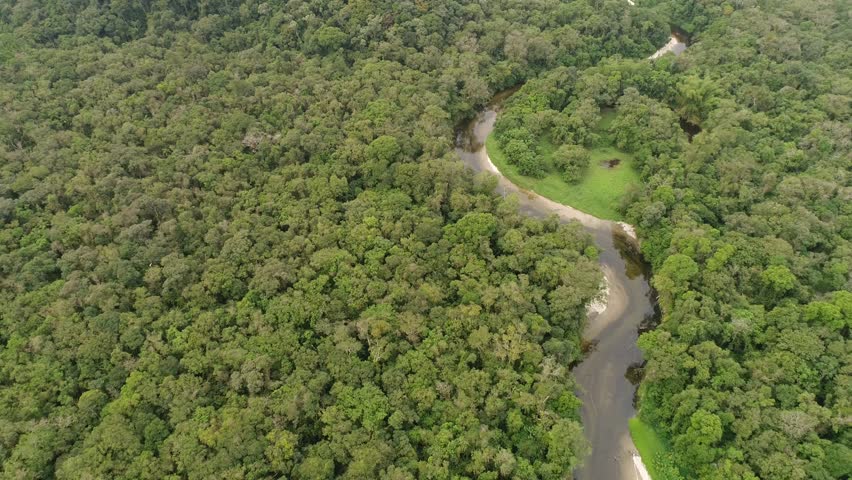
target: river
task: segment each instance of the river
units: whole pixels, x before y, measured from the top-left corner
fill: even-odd
[[[649,283],[650,271],[639,253],[638,244],[629,226],[601,219],[520,188],[503,176],[490,160],[485,149],[485,140],[492,130],[501,105],[515,90],[510,90],[497,95],[489,106],[459,132],[456,151],[464,163],[477,172],[489,171],[498,177],[497,191],[503,195],[516,194],[521,212],[539,218],[556,215],[564,222],[579,221],[593,237],[600,252],[600,263],[608,288],[606,307],[602,312],[591,312],[583,334],[584,342],[590,346],[588,354],[572,371],[580,387],[578,395],[583,401],[581,415],[586,435],[593,451],[575,475],[578,480],[632,480],[639,477],[633,458],[635,450],[628,428],[628,420],[635,415],[634,398],[637,387],[628,379],[630,372],[644,360],[636,343],[641,327],[652,324],[656,316],[656,302]],[[673,36],[671,41],[650,58],[654,59],[667,52],[680,53],[686,46]]]

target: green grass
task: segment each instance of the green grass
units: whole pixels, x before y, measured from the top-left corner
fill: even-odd
[[[601,110],[601,118],[599,123],[597,126],[597,134],[607,134],[610,126],[617,116],[617,112],[612,108],[605,108]]]
[[[639,418],[635,417],[629,420],[629,429],[635,445],[638,450],[649,473],[654,480],[660,480],[665,477],[657,469],[658,465],[655,459],[667,455],[669,448],[665,441],[654,431],[652,427],[641,421]]]
[[[486,141],[486,149],[491,160],[504,176],[520,187],[537,193],[552,200],[575,208],[600,218],[612,220],[623,220],[618,210],[623,194],[632,186],[639,184],[640,180],[631,155],[613,147],[606,130],[615,116],[614,112],[603,112],[602,119],[598,127],[602,146],[590,149],[591,161],[583,180],[577,184],[566,183],[554,168],[550,167],[550,158],[557,147],[543,137],[538,146],[548,166],[548,172],[543,178],[534,178],[521,175],[515,166],[509,164],[494,135],[490,135]],[[602,162],[615,158],[619,159],[621,163],[613,168],[602,166]]]

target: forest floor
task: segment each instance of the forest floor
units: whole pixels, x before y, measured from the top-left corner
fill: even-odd
[[[557,147],[545,138],[541,139],[538,148],[547,165],[547,174],[541,178],[534,178],[521,175],[515,166],[509,164],[494,135],[487,137],[486,146],[489,157],[502,174],[519,187],[533,191],[556,202],[571,206],[599,218],[618,221],[624,219],[618,210],[623,195],[631,188],[640,184],[639,176],[634,166],[633,156],[616,148],[606,132],[615,115],[612,111],[602,112],[602,119],[597,129],[601,139],[598,147],[588,149],[591,156],[590,164],[581,182],[577,184],[571,184],[564,181],[549,160]]]
[[[655,432],[651,426],[643,422],[638,418],[635,417],[629,420],[629,427],[633,441],[637,449],[643,460],[645,466],[652,479],[659,480],[663,478],[663,475],[657,471],[657,465],[655,459],[665,456],[669,452],[669,448],[665,441]]]

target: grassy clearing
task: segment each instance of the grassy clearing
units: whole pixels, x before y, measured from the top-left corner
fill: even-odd
[[[635,417],[629,420],[629,429],[635,445],[639,452],[652,480],[683,480],[696,477],[689,472],[685,476],[675,464],[668,442],[663,438],[649,425]]]
[[[550,158],[557,147],[544,138],[539,145],[539,150],[544,157],[548,167],[548,172],[542,179],[522,176],[514,166],[509,164],[493,134],[486,139],[486,148],[490,158],[503,175],[522,188],[533,191],[552,200],[578,209],[603,219],[623,220],[617,209],[623,195],[631,186],[639,185],[639,176],[634,166],[634,160],[631,155],[614,147],[606,131],[615,116],[614,112],[604,112],[598,128],[601,138],[601,147],[590,149],[591,161],[583,180],[577,184],[570,184],[562,180],[556,169],[550,166]],[[612,169],[602,165],[604,161],[617,159],[621,162]]]
[[[663,439],[659,437],[653,429],[638,418],[634,417],[629,420],[629,428],[634,442],[652,479],[658,480],[663,478],[660,472],[656,471],[656,463],[654,459],[664,456],[668,452],[668,448]]]

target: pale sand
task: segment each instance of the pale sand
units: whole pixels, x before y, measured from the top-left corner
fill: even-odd
[[[616,222],[620,226],[627,236],[634,240],[639,241],[635,230],[635,227],[625,222]]]
[[[636,468],[638,480],[652,480],[652,479],[644,464],[640,455],[633,453],[633,460]]]
[[[669,39],[669,42],[648,58],[654,60],[652,59],[657,59],[670,52],[674,54],[674,55],[678,55],[683,52],[686,48],[686,44],[682,42],[673,36]]]
[[[609,281],[605,274],[601,283],[598,295],[587,305],[586,310],[588,316],[601,314],[606,310],[610,294]]]

